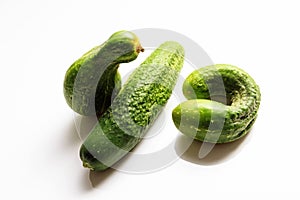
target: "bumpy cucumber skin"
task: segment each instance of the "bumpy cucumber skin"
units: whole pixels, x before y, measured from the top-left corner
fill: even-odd
[[[71,65],[65,74],[64,85],[64,95],[67,103],[74,111],[82,115],[88,116],[97,114],[99,116],[109,107],[112,101],[121,88],[121,77],[118,71],[119,64],[129,62],[137,58],[139,52],[143,50],[136,35],[127,31],[120,31],[115,33],[105,42],[101,45],[95,47],[85,54]]]
[[[82,146],[80,150],[80,157],[83,162],[83,166],[96,171],[104,170],[111,166],[119,160],[135,147],[146,133],[148,129],[153,123],[168,100],[176,83],[180,71],[183,65],[184,57],[184,51],[182,46],[175,42],[170,41],[164,43],[151,54],[130,76],[108,110],[103,115],[99,120],[99,122],[89,134]]]
[[[194,71],[188,76],[183,85],[183,92],[186,98],[190,100],[184,102],[177,106],[172,112],[172,116],[175,126],[184,134],[201,141],[216,143],[225,143],[237,140],[248,133],[250,129],[256,120],[261,98],[261,95],[259,87],[251,77],[246,72],[239,68],[231,65],[219,64],[218,65],[208,66]],[[223,80],[226,93],[227,105],[211,100],[212,95],[218,95],[222,94],[222,87],[220,87],[215,79],[221,76],[222,80]]]

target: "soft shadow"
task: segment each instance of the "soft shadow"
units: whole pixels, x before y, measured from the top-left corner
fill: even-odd
[[[80,189],[83,191],[89,192],[89,191],[93,190],[93,186],[91,182],[89,176],[91,175],[89,175],[90,173],[88,169],[84,169],[82,170],[86,170],[85,171],[81,177],[81,180],[78,181],[81,186]]]
[[[86,140],[85,139],[88,135],[90,131],[91,131],[98,121],[96,116],[83,116],[75,114],[74,119],[75,129],[78,136],[81,140],[82,141]]]
[[[112,168],[108,168],[107,170],[98,172],[92,171],[89,172],[89,179],[92,187],[95,188],[99,187],[102,184],[106,181],[109,176],[115,172],[116,171]]]
[[[222,163],[230,159],[238,153],[239,153],[242,148],[247,142],[251,136],[248,136],[252,134],[251,133],[250,131],[247,135],[236,141],[228,143],[222,144],[216,144],[213,148],[205,157],[200,159],[198,155],[200,149],[203,144],[203,142],[198,141],[194,140],[191,144],[190,143],[191,139],[188,137],[184,135],[180,135],[177,139],[175,145],[175,149],[178,156],[182,159],[189,162],[200,165],[214,165]],[[190,146],[187,149],[186,147],[190,144]]]
[[[73,120],[70,121],[69,124],[63,132],[67,135],[66,142],[68,144],[63,144],[69,146],[80,145],[84,140],[87,136],[91,130],[95,125],[97,123],[97,119],[94,117],[89,117],[77,115],[75,115],[73,119]]]
[[[71,121],[70,121],[68,126],[67,127],[63,132],[67,135],[67,138],[65,140],[67,144],[64,144],[63,143],[64,147],[69,146],[74,147],[76,145],[80,144],[81,141],[77,133],[77,131],[73,120]]]

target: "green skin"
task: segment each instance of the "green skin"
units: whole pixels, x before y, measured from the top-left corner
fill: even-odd
[[[259,86],[255,82],[245,71],[232,65],[218,64],[219,65],[208,66],[194,71],[188,76],[183,85],[183,93],[188,100],[180,104],[173,110],[172,115],[173,121],[176,127],[184,134],[198,140],[213,143],[227,143],[238,139],[247,134],[257,118],[257,113],[259,108],[261,97]],[[225,84],[221,87],[219,80]]]
[[[152,125],[171,95],[173,89],[176,83],[180,71],[183,65],[184,57],[184,51],[182,46],[175,42],[170,41],[164,43],[158,48],[132,73],[112,104],[99,120],[99,122],[89,134],[82,146],[80,150],[80,157],[83,162],[83,166],[96,171],[104,170],[111,166],[119,160],[135,147],[140,142],[150,126]]]
[[[64,95],[67,103],[74,111],[82,115],[88,116],[97,114],[99,116],[105,112],[121,88],[121,77],[118,71],[119,64],[129,62],[136,59],[140,51],[143,51],[138,39],[135,34],[127,31],[120,31],[115,33],[105,42],[101,45],[97,46],[86,53],[80,58],[72,64],[65,74],[64,87]]]

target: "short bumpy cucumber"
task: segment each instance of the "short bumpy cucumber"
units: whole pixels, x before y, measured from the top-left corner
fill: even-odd
[[[194,71],[188,76],[183,85],[183,92],[186,98],[191,99],[180,104],[173,110],[172,115],[174,123],[181,132],[198,140],[214,143],[224,143],[236,140],[248,133],[255,121],[260,103],[261,95],[259,87],[251,77],[246,72],[239,68],[231,65],[220,64],[216,65],[204,67]],[[223,94],[227,100],[226,104],[211,100],[213,96]],[[222,78],[224,85],[220,85],[218,79]]]
[[[101,45],[95,47],[85,54],[71,65],[65,74],[64,87],[64,94],[66,101],[71,108],[76,112],[83,115],[94,115],[96,114],[100,116],[110,105],[113,98],[114,98],[121,88],[121,78],[118,72],[119,64],[129,62],[137,58],[139,52],[143,50],[137,37],[134,33],[127,31],[120,31],[115,33],[105,42]]]
[[[124,156],[136,146],[145,134],[147,130],[158,116],[163,107],[167,102],[176,83],[180,71],[183,65],[184,55],[183,47],[177,43],[172,41],[168,41],[159,46],[130,76],[108,110],[99,118],[99,122],[89,134],[82,146],[80,150],[80,157],[83,162],[83,166],[96,171],[104,170],[111,166]]]

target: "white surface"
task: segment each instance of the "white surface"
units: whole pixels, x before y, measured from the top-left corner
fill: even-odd
[[[273,198],[299,199],[299,183],[300,177],[299,146],[300,136],[298,128],[299,118],[299,79],[298,75],[300,38],[299,23],[300,14],[297,1],[207,1],[203,3],[196,1],[119,1],[29,1],[0,1],[0,34],[1,76],[0,80],[1,98],[1,158],[0,177],[1,199],[124,199],[154,199],[158,198],[179,199],[197,198],[220,199],[236,199]],[[62,90],[62,85],[65,72],[71,63],[92,47],[106,39],[115,31],[124,29],[130,30],[140,28],[163,28],[176,31],[191,38],[205,49],[215,63],[226,63],[236,65],[250,73],[261,87],[262,100],[257,121],[251,133],[242,141],[215,149],[208,159],[200,161],[193,158],[192,153],[179,160],[169,167],[155,173],[137,175],[127,174],[112,170],[98,174],[91,174],[81,166],[78,152],[81,142],[76,132],[73,119],[73,113],[64,101]]]

